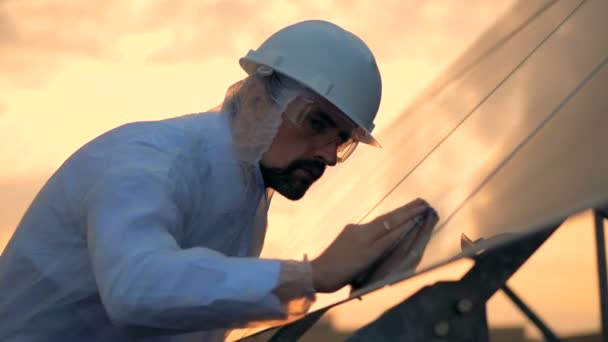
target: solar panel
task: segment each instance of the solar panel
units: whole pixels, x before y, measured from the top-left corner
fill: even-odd
[[[314,254],[321,251],[320,242],[330,243],[345,224],[370,219],[417,197],[424,197],[437,209],[442,219],[436,229],[419,266],[419,271],[445,264],[461,252],[461,233],[465,233],[473,239],[486,238],[509,232],[531,232],[587,208],[606,206],[608,202],[608,163],[604,150],[608,145],[608,99],[605,95],[608,88],[608,24],[605,19],[608,3],[601,0],[522,2],[490,31],[495,39],[487,34],[450,70],[387,130],[379,134],[384,151],[361,150],[342,170],[328,174],[307,201],[323,201],[324,205],[315,213],[292,211],[294,222],[289,231],[291,236],[281,257],[297,257],[305,251]],[[349,172],[357,174],[358,182],[341,186],[339,179]],[[396,275],[375,287],[380,288],[397,281],[412,278],[409,274]],[[359,310],[373,307],[374,301],[363,301]],[[506,243],[508,238],[488,244],[488,248]]]

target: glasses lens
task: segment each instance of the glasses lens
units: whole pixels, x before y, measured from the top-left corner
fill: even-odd
[[[351,154],[353,153],[356,148],[359,142],[353,139],[349,139],[348,141],[344,143],[339,146],[337,152],[338,162],[342,163],[346,161]]]
[[[335,143],[342,140],[339,136],[346,131],[350,132],[350,137],[342,143],[339,143],[337,151],[338,162],[343,162],[353,153],[359,142],[366,142],[369,135],[361,128],[356,126],[350,119],[346,118],[341,119],[331,115],[317,107],[314,100],[304,97],[298,97],[289,104],[286,113],[289,120],[303,131],[313,141],[314,145],[320,147]]]

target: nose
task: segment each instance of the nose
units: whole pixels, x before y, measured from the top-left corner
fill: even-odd
[[[338,143],[330,143],[315,149],[315,158],[323,161],[326,165],[331,166],[335,166],[337,163],[338,155],[337,157]]]

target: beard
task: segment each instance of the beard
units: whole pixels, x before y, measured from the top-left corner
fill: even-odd
[[[326,166],[323,162],[315,160],[296,160],[288,165],[287,167],[281,168],[267,167],[260,163],[261,172],[264,180],[265,186],[273,189],[285,197],[291,200],[297,200],[301,199],[312,184],[321,177],[324,172]]]

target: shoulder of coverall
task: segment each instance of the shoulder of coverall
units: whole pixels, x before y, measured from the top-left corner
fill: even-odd
[[[220,164],[230,162],[228,157],[229,131],[218,113],[198,113],[157,121],[134,122],[115,128],[84,146],[75,158],[80,172],[84,171],[81,167],[94,167],[90,174],[98,181],[108,175],[118,173],[139,172],[154,176],[167,185],[169,191],[186,196],[209,171],[212,164]],[[187,205],[187,201],[181,201],[183,205]]]

